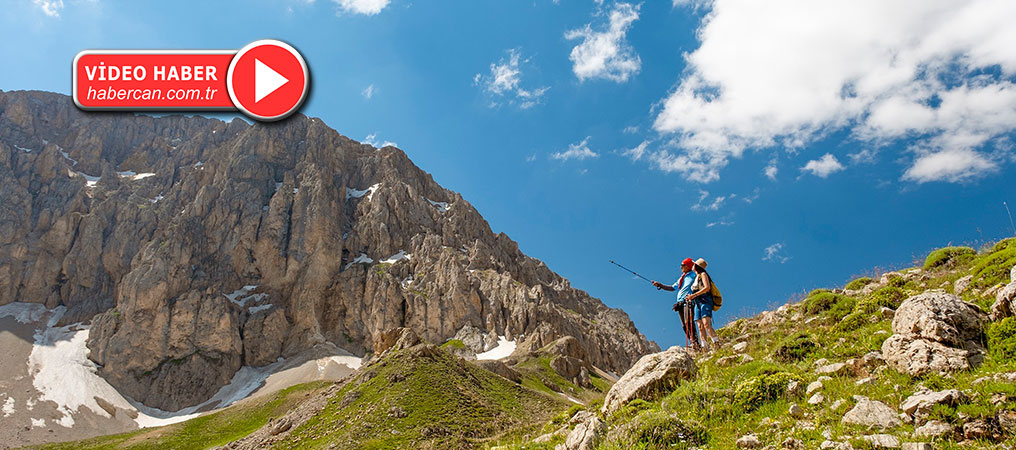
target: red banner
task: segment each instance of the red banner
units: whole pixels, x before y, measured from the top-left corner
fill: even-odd
[[[79,108],[87,110],[231,110],[235,108],[227,89],[227,72],[236,50],[187,51],[129,50],[92,50],[80,52],[73,62],[73,98]]]

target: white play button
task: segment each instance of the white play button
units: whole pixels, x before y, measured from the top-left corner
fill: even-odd
[[[289,80],[259,60],[255,58],[255,104],[267,96],[289,82]]]

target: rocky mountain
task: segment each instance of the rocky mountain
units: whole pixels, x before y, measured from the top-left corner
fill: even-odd
[[[461,341],[468,355],[490,350],[500,342],[514,342],[517,353],[532,352],[567,336],[573,337],[586,364],[621,374],[641,356],[660,349],[641,335],[624,312],[607,307],[523,252],[507,235],[493,233],[483,217],[460,195],[443,188],[395,147],[373,148],[340,135],[317,119],[300,116],[278,123],[260,124],[175,115],[159,117],[121,113],[81,113],[66,96],[42,92],[0,92],[0,241],[0,305],[16,302],[41,303],[48,308],[67,307],[60,324],[91,322],[87,345],[102,377],[123,394],[146,405],[171,411],[201,403],[226,384],[241,367],[265,365],[327,342],[359,355],[369,354],[376,339],[386,330],[406,326],[428,342]]]

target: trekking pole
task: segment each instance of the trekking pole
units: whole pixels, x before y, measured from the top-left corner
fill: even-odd
[[[1007,202],[1003,201],[1003,205],[1005,208],[1007,212],[1010,222],[1014,236],[1016,236],[1016,224],[1014,224],[1012,215],[1008,207]]]
[[[627,271],[644,280],[648,282],[652,283],[652,281],[636,272],[626,267],[619,264],[612,260],[610,260],[610,264],[611,263],[626,271]]]

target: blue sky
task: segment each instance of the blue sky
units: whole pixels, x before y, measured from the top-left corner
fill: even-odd
[[[0,90],[37,89],[69,93],[71,60],[79,50],[91,48],[238,48],[255,39],[278,38],[300,48],[312,71],[312,92],[302,111],[356,140],[395,143],[442,185],[462,193],[498,232],[508,233],[520,247],[610,306],[623,308],[647,336],[665,346],[683,342],[669,296],[609,265],[611,258],[662,281],[673,281],[680,259],[705,257],[726,298],[718,323],[765,309],[811,288],[837,285],[875,268],[906,266],[938,245],[980,243],[1013,235],[1002,201],[1016,202],[1012,140],[1016,135],[1016,6],[1006,1],[844,1],[775,0],[763,3],[739,0],[653,2],[328,0],[277,2],[185,2],[25,1],[0,10]]]

